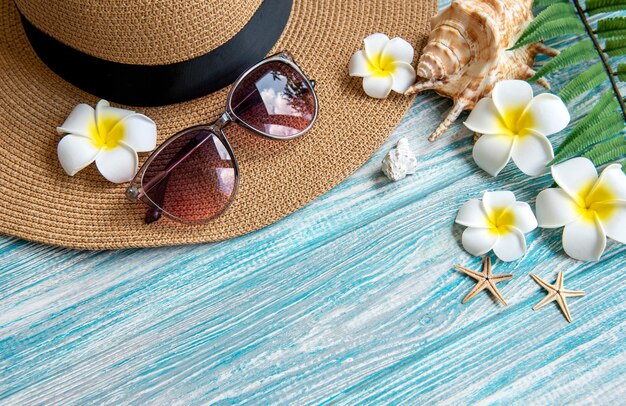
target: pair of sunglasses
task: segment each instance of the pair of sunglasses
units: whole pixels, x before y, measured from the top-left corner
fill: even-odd
[[[310,130],[318,117],[318,99],[314,90],[315,82],[307,78],[288,52],[283,52],[264,59],[244,72],[234,83],[228,95],[225,112],[211,124],[195,126],[184,130],[172,136],[150,155],[126,191],[126,196],[133,201],[140,201],[149,206],[145,219],[145,223],[151,223],[165,216],[176,221],[186,223],[204,223],[216,218],[229,208],[237,192],[240,176],[236,158],[224,133],[225,127],[234,122],[257,134],[277,140],[288,140],[299,136]]]

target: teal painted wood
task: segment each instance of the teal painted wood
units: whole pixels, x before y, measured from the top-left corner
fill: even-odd
[[[348,404],[497,403],[622,403],[626,392],[626,247],[610,243],[601,263],[582,263],[567,258],[561,250],[560,230],[537,230],[529,235],[529,255],[514,263],[495,262],[496,272],[515,274],[513,281],[499,285],[510,306],[504,308],[483,293],[464,306],[460,301],[472,286],[472,280],[451,269],[457,263],[478,269],[480,260],[465,253],[460,245],[461,228],[452,223],[460,205],[487,190],[510,189],[519,199],[534,203],[535,194],[552,183],[549,176],[529,179],[511,165],[496,180],[477,169],[471,158],[470,134],[458,124],[436,144],[425,140],[451,103],[429,92],[420,96],[387,143],[370,161],[339,186],[291,216],[263,230],[227,242],[182,247],[106,252],[81,252],[0,237],[0,404],[98,403],[335,403]],[[527,275],[532,272],[551,280],[559,270],[566,271],[566,286],[587,291],[587,296],[569,300],[574,322],[569,325],[554,305],[533,313],[531,309],[545,294]],[[380,160],[401,136],[407,136],[419,157],[418,175],[391,184],[380,174]],[[572,116],[581,117],[600,93],[578,102]],[[552,80],[556,88],[580,71],[568,70]]]

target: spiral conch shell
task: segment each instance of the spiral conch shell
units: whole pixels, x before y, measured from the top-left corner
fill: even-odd
[[[540,43],[532,44],[509,51],[527,26],[533,20],[532,7],[533,0],[453,0],[452,4],[431,19],[431,33],[417,65],[418,82],[410,87],[405,94],[410,95],[426,90],[431,89],[442,95],[453,99],[453,105],[446,118],[430,136],[428,140],[433,141],[447,130],[463,111],[473,109],[477,101],[490,94],[497,81],[508,79],[528,79],[536,73],[531,67],[538,53],[555,56],[558,52]],[[537,82],[549,89],[549,85],[544,79]]]

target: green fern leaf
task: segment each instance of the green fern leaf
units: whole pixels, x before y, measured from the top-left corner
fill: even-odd
[[[596,145],[587,152],[581,155],[591,160],[597,167],[626,157],[626,140],[623,135],[620,134],[619,136],[605,142]],[[622,168],[626,170],[626,160],[622,164]]]
[[[600,98],[598,102],[594,106],[588,114],[581,122],[581,123],[586,120],[591,116],[598,115],[604,112],[617,110],[620,106],[613,92],[605,92]]]
[[[608,38],[626,36],[626,17],[613,17],[599,20],[597,26],[597,30],[596,30],[598,37],[603,38]]]
[[[568,48],[552,59],[539,69],[535,75],[528,80],[535,81],[548,74],[572,65],[598,56],[597,51],[590,40],[584,40]]]
[[[620,11],[626,9],[626,0],[586,0],[586,7],[585,11],[590,15],[594,15],[599,13],[615,11]]]
[[[596,87],[605,82],[608,78],[605,70],[603,64],[600,62],[593,65],[587,70],[575,78],[563,88],[559,95],[566,103],[578,96]]]
[[[582,34],[586,32],[583,24],[577,16],[571,4],[554,4],[543,11],[535,18],[520,37],[516,43],[511,49],[515,49],[528,44],[539,41],[554,38],[568,34]]]
[[[603,141],[614,136],[624,128],[624,122],[623,117],[620,113],[616,112],[615,113],[596,121],[584,130],[578,132],[573,141],[561,149],[554,157],[553,162],[559,162],[574,155],[579,151],[582,151],[593,145]]]
[[[609,56],[618,56],[626,54],[626,38],[618,38],[614,39],[607,39],[604,50]]]
[[[617,76],[620,81],[626,81],[626,64],[619,64],[616,73]]]
[[[567,16],[576,17],[577,15],[573,6],[568,2],[562,3],[552,4],[538,14],[526,28],[518,40],[518,42],[534,32],[539,28],[546,23],[560,19]]]
[[[521,40],[525,36],[531,34],[544,24],[550,21],[554,21],[567,16],[576,17],[576,9],[567,1],[549,5],[546,9],[540,12],[528,25],[520,37]]]
[[[609,116],[616,116],[612,119],[618,119],[615,117],[621,117],[621,111],[618,111],[619,105],[613,93],[611,92],[607,92],[594,107],[570,132],[562,143],[556,148],[555,153],[557,155],[567,146],[581,135],[589,131],[590,129],[602,124],[599,124]]]
[[[520,38],[516,44],[512,49],[513,49],[536,42],[559,37],[563,35],[574,34],[583,34],[586,32],[583,24],[575,17],[566,17],[558,20],[548,22],[538,28],[533,32],[524,38]]]
[[[551,5],[561,3],[568,3],[568,0],[535,0],[533,4],[533,8],[536,9],[543,9]]]

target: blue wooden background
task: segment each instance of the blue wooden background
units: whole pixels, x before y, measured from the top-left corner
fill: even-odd
[[[494,264],[496,273],[513,273],[516,278],[499,286],[510,306],[502,307],[484,293],[463,306],[460,301],[473,285],[473,280],[451,269],[457,263],[479,270],[480,259],[471,257],[459,246],[462,228],[453,224],[459,206],[487,190],[509,189],[533,205],[536,193],[552,184],[551,177],[527,178],[511,164],[496,180],[478,169],[471,158],[471,136],[459,123],[436,144],[425,140],[451,105],[448,100],[429,93],[420,96],[388,142],[369,162],[339,186],[291,216],[263,230],[227,242],[182,247],[106,252],[85,252],[56,248],[0,236],[0,404],[106,403],[277,403],[408,404],[511,403],[562,404],[567,402],[623,404],[626,393],[626,246],[610,243],[600,263],[580,263],[563,255],[559,230],[537,230],[528,235],[529,254],[519,262]],[[531,309],[545,294],[528,276],[531,271],[550,281],[564,270],[566,287],[587,291],[587,296],[569,299],[574,322],[569,325],[554,304],[533,313]],[[398,183],[389,183],[379,170],[383,155],[403,136],[407,136],[419,159],[418,174]],[[570,112],[579,119],[605,88],[592,97],[579,101]],[[560,73],[552,82],[557,89],[580,72],[579,68]],[[563,134],[551,139],[556,144]]]

